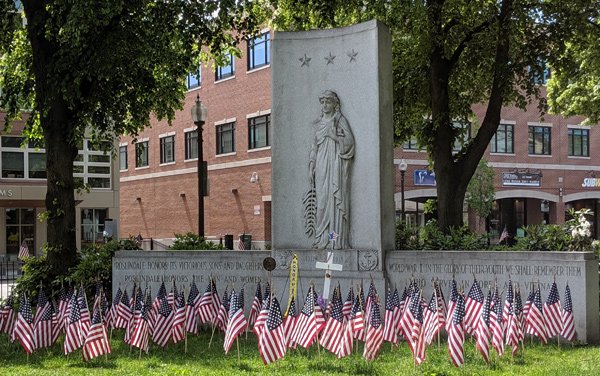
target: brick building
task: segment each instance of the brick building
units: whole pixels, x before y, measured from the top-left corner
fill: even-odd
[[[208,194],[205,200],[205,233],[209,239],[218,240],[229,234],[237,240],[240,234],[252,234],[252,248],[264,248],[271,241],[271,117],[270,32],[265,32],[241,46],[242,58],[231,58],[229,66],[216,68],[202,66],[187,78],[188,89],[183,109],[169,127],[166,122],[155,121],[134,140],[123,136],[120,145],[121,212],[120,223],[120,236],[140,235],[146,240],[153,238],[155,247],[167,246],[175,233],[198,232],[198,201],[196,129],[191,118],[191,108],[198,95],[208,109],[208,120],[203,127],[204,155],[208,168]],[[547,115],[542,118],[533,103],[526,112],[510,107],[503,109],[501,125],[486,154],[486,158],[496,170],[496,200],[493,213],[484,225],[465,209],[465,221],[482,231],[488,230],[497,235],[505,226],[512,235],[520,234],[522,225],[538,223],[560,223],[565,221],[565,209],[587,207],[597,212],[600,193],[600,174],[597,181],[595,175],[600,172],[600,153],[591,146],[600,144],[599,129],[578,126],[583,118],[569,118]],[[412,142],[395,149],[395,164],[406,161],[405,184],[405,216],[410,223],[424,224],[423,202],[436,196],[435,179],[427,168],[427,155]],[[395,194],[397,213],[401,215],[401,175],[397,170]],[[483,116],[484,108],[475,107],[475,116]],[[594,237],[598,234],[598,222],[594,217]]]

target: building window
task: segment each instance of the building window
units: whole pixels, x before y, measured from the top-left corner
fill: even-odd
[[[120,170],[127,170],[128,168],[128,162],[127,158],[128,156],[127,147],[125,144],[124,146],[120,146],[119,151],[119,156]]]
[[[188,90],[190,90],[201,86],[201,66],[199,66],[197,70],[193,72],[189,73],[186,79],[186,85]]]
[[[418,150],[419,148],[416,137],[411,137],[411,138],[404,142],[403,145],[403,149],[410,150]]]
[[[470,130],[470,123],[463,123],[454,121],[452,126],[458,130],[458,134],[455,140],[453,147],[453,152],[457,152],[461,150],[469,141],[471,137]]]
[[[548,80],[551,78],[551,72],[549,67],[547,61],[542,59],[538,59],[538,64],[530,69],[534,72],[532,72],[532,77],[534,84],[539,85],[546,85]]]
[[[194,159],[198,159],[198,143],[197,134],[198,134],[197,130],[186,132],[184,136],[185,140],[185,160]]]
[[[248,133],[249,141],[248,148],[253,149],[265,147],[270,146],[270,115],[266,115],[248,119]]]
[[[551,127],[541,126],[529,126],[529,141],[528,150],[530,155],[551,155]]]
[[[46,156],[43,144],[38,144],[32,141],[22,147],[23,137],[2,136],[0,145],[1,147],[1,160],[2,178],[19,179],[46,179]]]
[[[143,141],[145,142],[140,142],[136,143],[135,147],[136,151],[136,168],[143,167],[145,167],[149,165],[148,158],[148,141]]]
[[[34,247],[35,241],[35,227],[36,217],[34,208],[6,208],[5,213],[6,243],[6,252],[10,255],[17,255],[22,242],[25,241],[31,254],[35,253]]]
[[[568,155],[571,156],[585,157],[589,157],[589,129],[569,128],[568,131]]]
[[[270,64],[270,36],[269,32],[265,33],[255,37],[248,40],[248,51],[247,55],[248,61],[248,70],[254,69]]]
[[[216,140],[217,144],[216,146],[217,154],[231,153],[235,151],[235,139],[234,135],[235,127],[235,123],[231,123],[223,124],[216,126]]]
[[[96,209],[86,208],[81,210],[81,244],[82,248],[87,245],[104,241],[103,233],[104,231],[105,221],[108,213],[108,209]]]
[[[227,62],[224,66],[218,66],[216,72],[215,77],[215,81],[222,80],[222,79],[234,76],[235,72],[235,63],[233,55],[229,52],[226,56]]]
[[[175,162],[175,135],[163,137],[160,138],[160,164]]]
[[[498,128],[491,141],[491,153],[505,153],[510,154],[514,153],[514,125],[510,124],[499,124]]]
[[[107,189],[111,188],[111,167],[112,163],[111,156],[111,151],[113,147],[113,143],[109,141],[103,141],[95,143],[90,140],[83,140],[78,147],[78,154],[75,159],[74,164],[74,179],[77,184],[85,184],[92,188],[98,188]],[[120,157],[122,156],[120,147]]]

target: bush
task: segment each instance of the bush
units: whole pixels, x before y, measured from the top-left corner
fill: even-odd
[[[175,234],[175,239],[173,243],[170,247],[171,250],[224,250],[224,246],[221,244],[217,244],[208,241],[204,238],[191,232],[184,234]]]
[[[417,229],[408,228],[405,224],[400,221],[396,222],[396,249],[423,250],[482,250],[488,248],[488,236],[485,234],[477,234],[473,232],[465,225],[458,228],[450,228],[449,233],[444,233],[439,227],[436,220],[429,220],[424,227]]]

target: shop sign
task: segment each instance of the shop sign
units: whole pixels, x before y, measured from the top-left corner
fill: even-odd
[[[502,182],[503,186],[516,186],[537,187],[541,187],[541,173],[512,172],[508,172],[506,173],[502,173]]]
[[[585,188],[589,188],[600,187],[600,178],[584,178],[583,180],[582,187]]]
[[[436,186],[436,183],[435,172],[430,170],[415,170],[414,173],[414,185],[417,186]]]

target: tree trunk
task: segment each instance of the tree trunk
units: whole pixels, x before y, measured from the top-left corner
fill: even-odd
[[[60,49],[53,40],[46,38],[45,33],[48,16],[45,2],[40,1],[24,0],[23,4],[27,19],[27,30],[32,50],[33,69],[35,80],[36,110],[40,115],[40,123],[44,133],[46,154],[47,182],[47,192],[45,201],[47,213],[47,237],[48,243],[47,260],[54,275],[64,275],[68,269],[77,262],[73,164],[77,151],[74,131],[77,119],[74,111],[63,98],[60,82],[54,82],[51,78],[56,76],[53,71],[61,57],[56,55]]]
[[[463,225],[463,205],[466,192],[466,187],[469,183],[470,177],[465,174],[461,174],[457,173],[456,166],[445,170],[435,169],[437,186],[437,206],[438,224],[441,229],[445,231],[452,227],[456,228]]]

